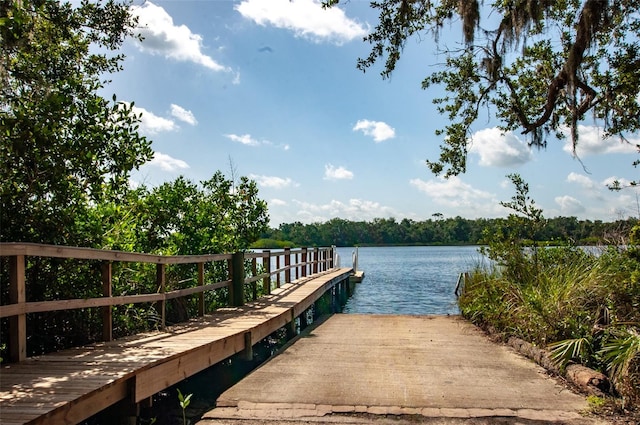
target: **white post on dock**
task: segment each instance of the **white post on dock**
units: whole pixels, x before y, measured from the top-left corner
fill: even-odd
[[[358,247],[355,247],[355,251],[353,251],[352,256],[352,260],[353,270],[355,273],[358,269]]]

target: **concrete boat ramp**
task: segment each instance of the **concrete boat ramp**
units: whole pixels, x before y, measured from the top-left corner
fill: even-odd
[[[458,316],[401,316],[337,314],[301,337],[294,343],[219,397],[215,408],[203,415],[199,425],[299,423],[353,423],[506,424],[561,424],[574,425],[607,423],[585,415],[588,405],[585,397],[574,393],[547,375],[543,369],[506,347],[492,342],[478,329]]]

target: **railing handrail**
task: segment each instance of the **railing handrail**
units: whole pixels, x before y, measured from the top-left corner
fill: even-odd
[[[265,293],[271,293],[272,276],[277,275],[276,285],[280,287],[280,274],[284,274],[285,283],[291,282],[291,270],[298,278],[307,276],[307,269],[311,266],[311,274],[328,270],[335,266],[331,252],[335,248],[287,248],[281,251],[243,252],[233,254],[169,255],[137,253],[89,248],[17,242],[2,242],[0,246],[0,257],[10,257],[10,272],[9,303],[0,305],[0,318],[8,317],[10,321],[10,358],[16,362],[26,359],[26,314],[87,308],[103,308],[103,340],[111,340],[112,329],[111,306],[158,301],[161,305],[162,326],[164,326],[165,304],[167,300],[196,294],[200,296],[199,316],[204,314],[204,292],[224,288],[229,288],[229,304],[234,305],[243,305],[243,284],[254,285],[253,298],[257,297],[257,281],[262,280]],[[25,274],[27,257],[38,257],[101,261],[103,297],[47,300],[27,302]],[[150,293],[130,295],[112,295],[112,264],[114,263],[129,262],[155,264],[157,269],[156,281],[160,290],[156,293]],[[165,266],[179,264],[198,264],[198,276],[196,286],[173,290],[165,290]],[[204,264],[226,260],[229,266],[230,278],[219,282],[204,283]],[[249,259],[252,263],[252,276],[246,277],[243,263]],[[276,265],[284,255],[284,267],[271,268],[271,258],[276,257]],[[257,273],[257,259],[262,259],[263,272]],[[309,261],[308,254],[314,256]]]

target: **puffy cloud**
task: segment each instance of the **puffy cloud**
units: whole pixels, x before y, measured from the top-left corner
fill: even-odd
[[[349,180],[353,178],[353,172],[352,172],[341,166],[340,167],[336,167],[331,164],[325,164],[325,171],[324,180]]]
[[[160,132],[173,131],[178,129],[178,127],[174,121],[158,116],[151,112],[141,107],[133,106],[132,109],[134,113],[138,115],[141,114],[140,132],[148,134],[156,134]]]
[[[175,104],[171,104],[171,115],[179,120],[189,124],[193,126],[197,124],[197,120],[192,112],[181,107]]]
[[[363,119],[364,120],[359,120],[353,128],[353,131],[362,131],[365,135],[373,137],[375,142],[381,142],[391,138],[395,138],[395,129],[388,125],[387,123],[379,121],[374,121]]]
[[[260,186],[278,189],[281,189],[289,187],[296,187],[300,185],[295,182],[290,178],[283,178],[275,176],[267,176],[263,175],[249,174],[250,179],[255,180]]]
[[[287,204],[287,202],[283,200],[276,198],[274,198],[269,201],[270,206],[271,205],[276,206],[286,206]]]
[[[262,142],[261,142],[256,139],[252,138],[250,134],[239,135],[233,134],[228,134],[224,136],[231,140],[248,146],[258,146],[262,144]]]
[[[399,217],[399,213],[390,207],[382,205],[377,202],[359,199],[351,199],[346,203],[336,200],[332,200],[328,203],[324,204],[317,204],[296,200],[292,201],[298,206],[297,220],[307,223],[318,222],[322,222],[337,217],[347,220],[358,221],[370,221],[376,218],[385,217]]]
[[[249,146],[257,147],[260,146],[265,146],[277,148],[287,151],[290,149],[290,145],[286,144],[275,144],[267,140],[259,140],[253,137],[249,134],[238,135],[236,134],[226,134],[225,137],[233,141]]]
[[[244,17],[253,21],[257,24],[263,26],[270,25],[278,28],[290,30],[297,36],[302,37],[318,42],[327,41],[340,44],[357,38],[361,38],[368,33],[368,28],[347,17],[342,9],[338,7],[323,9],[320,0],[244,0],[234,7]]]
[[[227,67],[222,66],[212,58],[202,52],[202,36],[193,33],[186,25],[175,25],[172,18],[163,8],[146,0],[141,6],[132,6],[131,11],[139,20],[139,31],[144,38],[143,42],[137,42],[137,46],[143,51],[164,56],[179,61],[191,62],[205,67],[214,71],[230,71]]]
[[[432,200],[437,204],[454,209],[461,212],[461,215],[479,215],[477,214],[468,214],[471,212],[494,215],[503,212],[496,210],[496,206],[499,206],[499,201],[495,199],[495,195],[488,192],[476,189],[464,182],[458,177],[451,177],[447,179],[441,178],[426,181],[419,179],[412,179],[409,183],[420,191],[425,193]]]
[[[159,152],[155,152],[152,160],[147,164],[158,167],[165,171],[177,171],[181,169],[186,169],[190,168],[188,164],[185,161],[174,158],[166,154]]]
[[[605,187],[609,187],[614,185],[614,183],[618,183],[620,187],[624,188],[631,187],[631,180],[624,178],[618,178],[614,176],[611,176],[607,178],[602,182]]]
[[[604,139],[604,131],[601,127],[594,126],[578,125],[578,140],[576,148],[576,153],[578,157],[585,157],[590,155],[618,153],[632,153],[637,152],[636,144],[640,144],[640,137],[629,139],[629,143],[622,141],[617,137],[611,137]],[[562,130],[567,137],[563,150],[568,153],[573,154],[573,148],[569,129],[566,128]]]
[[[554,198],[554,200],[559,207],[562,215],[565,216],[572,216],[586,211],[586,209],[580,201],[573,197],[567,195],[563,196],[559,196]]]
[[[480,158],[479,164],[482,166],[503,167],[510,167],[524,164],[532,159],[532,153],[526,142],[522,141],[512,132],[504,132],[497,128],[488,128],[476,132],[472,137],[472,142],[469,151],[478,154]]]
[[[567,182],[575,183],[582,187],[586,189],[596,189],[598,185],[594,181],[588,177],[584,175],[572,172],[567,176]]]

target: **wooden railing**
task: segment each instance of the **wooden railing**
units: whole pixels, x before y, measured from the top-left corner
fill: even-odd
[[[102,312],[102,339],[109,342],[113,337],[113,326],[112,307],[127,304],[156,303],[161,327],[165,327],[166,301],[176,298],[198,294],[198,316],[206,315],[205,292],[227,288],[229,306],[243,306],[245,299],[245,285],[251,285],[253,299],[257,299],[259,291],[268,295],[273,288],[310,275],[326,271],[334,267],[335,248],[304,248],[270,251],[223,254],[169,256],[27,243],[0,243],[0,257],[7,257],[9,261],[9,275],[8,302],[0,306],[0,318],[9,318],[9,332],[7,344],[9,348],[9,361],[19,362],[27,358],[27,314],[89,308],[100,308]],[[30,257],[41,257],[80,260],[92,260],[101,262],[101,282],[95,282],[102,287],[102,297],[65,299],[41,301],[27,301],[26,268]],[[115,262],[156,264],[156,281],[158,292],[130,295],[114,295],[112,285],[112,269]],[[166,266],[180,264],[197,265],[197,285],[182,289],[166,290]],[[205,282],[205,265],[224,261],[229,274],[227,279],[215,282]],[[262,285],[262,291],[257,290],[259,281]],[[251,272],[245,273],[249,267]]]

